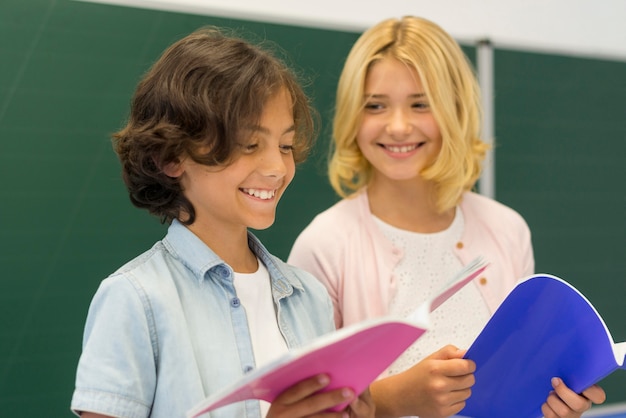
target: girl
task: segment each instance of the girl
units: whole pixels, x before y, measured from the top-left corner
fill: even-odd
[[[388,369],[389,376],[374,383],[370,388],[379,416],[398,416],[445,417],[461,411],[474,383],[474,362],[463,359],[464,351],[456,347],[468,347],[517,280],[534,272],[534,262],[530,232],[524,219],[514,210],[471,191],[479,175],[487,146],[479,137],[480,103],[477,83],[468,61],[457,43],[436,24],[416,16],[382,21],[362,34],[349,53],[338,84],[329,177],[334,190],[344,199],[316,217],[296,240],[288,261],[312,273],[325,284],[334,302],[336,327],[341,327],[369,318],[388,314],[405,316],[414,310],[462,266],[480,255],[491,263],[484,276],[460,291],[433,314],[433,328]],[[594,403],[604,402],[604,391],[595,385],[578,396],[555,377],[553,393],[547,394],[543,410],[546,417],[578,417]]]

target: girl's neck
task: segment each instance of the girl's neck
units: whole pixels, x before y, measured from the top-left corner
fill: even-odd
[[[409,231],[421,233],[433,233],[442,231],[448,228],[454,219],[455,212],[454,208],[440,213],[436,206],[436,196],[434,183],[420,179],[415,179],[404,181],[387,181],[377,178],[373,178],[367,189],[370,209],[373,215],[385,222],[395,227]]]

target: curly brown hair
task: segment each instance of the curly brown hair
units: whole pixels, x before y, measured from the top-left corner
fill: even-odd
[[[316,137],[316,114],[302,88],[295,73],[282,61],[266,49],[235,36],[227,35],[224,29],[206,27],[198,30],[171,45],[152,66],[138,84],[131,103],[130,115],[125,127],[113,134],[114,148],[121,162],[123,178],[133,204],[159,217],[164,224],[185,214],[184,224],[191,225],[195,219],[195,210],[184,194],[179,179],[167,176],[163,171],[164,167],[188,157],[199,163],[211,166],[226,166],[237,156],[237,144],[241,142],[242,128],[258,122],[266,102],[283,87],[291,96],[296,133],[293,154],[296,163],[304,162]]]

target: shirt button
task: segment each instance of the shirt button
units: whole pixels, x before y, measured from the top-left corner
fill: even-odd
[[[486,285],[487,283],[487,279],[486,277],[482,277],[479,279],[479,283],[482,285]]]
[[[235,297],[231,299],[231,306],[236,308],[240,306],[240,299]]]
[[[458,243],[457,241],[456,248],[458,249],[462,249],[464,246],[463,242],[459,241]]]

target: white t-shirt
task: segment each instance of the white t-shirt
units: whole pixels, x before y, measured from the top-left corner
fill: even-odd
[[[253,273],[234,273],[234,284],[237,295],[245,309],[257,368],[288,352],[288,348],[278,326],[276,313],[272,295],[269,274],[262,262],[258,260],[258,270]],[[264,401],[260,401],[262,416],[266,416],[270,404]]]
[[[448,229],[435,233],[416,233],[396,228],[375,217],[376,222],[385,236],[396,246],[403,249],[404,256],[393,271],[397,281],[397,291],[390,303],[389,314],[404,317],[409,316],[418,306],[442,288],[463,266],[453,250],[456,243],[460,241],[464,228],[463,212],[457,209],[452,223]],[[386,371],[390,374],[396,374],[407,369],[447,344],[453,344],[462,349],[469,347],[490,316],[488,308],[480,292],[474,283],[469,283],[434,311],[430,316],[432,327],[420,339],[406,350]]]

